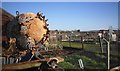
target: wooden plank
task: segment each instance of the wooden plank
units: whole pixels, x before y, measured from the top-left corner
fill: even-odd
[[[22,62],[13,64],[7,64],[3,65],[2,69],[3,67],[3,70],[8,69],[25,69],[35,67],[39,67],[43,61],[47,61],[47,62],[52,59],[55,58],[57,58],[59,61],[60,62],[64,61],[64,59],[60,57],[55,57],[51,58],[47,58],[39,60],[35,60],[26,62]]]

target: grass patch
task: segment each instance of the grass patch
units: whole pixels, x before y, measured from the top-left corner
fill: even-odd
[[[89,51],[93,52],[100,53],[100,45],[98,44],[84,44],[84,49],[85,51]],[[71,46],[71,47],[76,48],[82,48],[82,44],[81,43],[71,42]],[[62,45],[68,47],[70,46],[69,43],[70,42],[62,42]]]
[[[84,50],[87,51],[98,53],[101,53],[101,49],[100,44],[84,44]],[[112,55],[120,57],[119,53],[120,53],[118,50],[118,48],[117,44],[111,44],[110,50],[111,54]],[[71,42],[71,46],[73,48],[82,48],[82,44],[77,42]],[[70,42],[62,42],[62,45],[68,47],[70,46],[69,43]],[[104,53],[108,53],[106,52],[107,50],[107,45],[105,44],[103,45]]]
[[[69,62],[64,61],[64,62],[59,63],[59,66],[65,69],[75,69],[75,65],[74,65]]]
[[[69,62],[70,63],[74,66],[77,68],[75,69],[79,69],[78,59],[82,59],[83,61],[83,63],[86,69],[106,69],[107,68],[106,64],[102,62],[102,61],[101,59],[99,63],[99,61],[95,61],[95,60],[85,56],[78,54],[78,52],[76,52],[76,53],[65,56],[62,57],[65,59],[65,62]],[[84,44],[84,50],[87,51],[95,53],[96,58],[97,56],[100,57],[102,56],[101,51],[101,48],[99,44]],[[118,48],[117,44],[115,43],[113,44],[111,44],[110,47],[111,58],[117,61],[118,61],[118,57],[120,57],[119,55]],[[74,48],[81,48],[82,46],[82,44],[81,43],[71,42],[71,47]],[[103,44],[104,53],[104,55],[105,53],[106,55],[103,56],[105,59],[106,57],[107,54],[106,53],[107,53],[107,44]],[[62,45],[68,47],[69,49],[69,42],[62,42]]]
[[[77,43],[73,42],[69,43],[70,42],[62,42],[62,45],[68,47],[69,47],[71,43],[71,47],[77,48],[81,48],[82,46],[82,44]]]
[[[60,64],[60,67],[67,69],[68,68],[69,70],[69,66],[72,70],[72,68],[75,69],[80,69],[79,66],[78,60],[81,59],[82,59],[85,69],[105,69],[106,67],[105,63],[101,62],[97,62],[94,60],[88,57],[80,55],[76,53],[66,56],[61,56],[66,60],[64,62]],[[66,64],[67,64],[67,65],[66,66]]]

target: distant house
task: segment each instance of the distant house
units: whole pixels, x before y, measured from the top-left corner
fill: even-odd
[[[111,41],[117,41],[117,36],[114,32],[112,35]]]
[[[69,36],[66,34],[62,34],[62,40],[60,41],[69,41]]]
[[[49,43],[52,44],[56,44],[57,42],[57,34],[58,32],[57,31],[53,31],[51,30],[49,34],[50,34],[49,37]]]
[[[101,36],[107,39],[109,38],[109,34],[108,36],[109,31],[107,30],[102,30],[88,31],[81,31],[79,32],[75,30],[73,31],[54,31],[56,30],[52,31],[51,31],[50,35],[51,33],[50,38],[52,38],[53,41],[49,41],[51,42],[55,41],[53,42],[58,41],[81,41],[81,37],[83,37],[83,40],[96,40],[94,41],[98,40],[99,33],[101,33]],[[115,32],[112,34],[112,41],[116,41],[117,37],[117,31],[116,30],[112,30]],[[104,35],[103,36],[103,34],[104,34]]]
[[[85,32],[81,32],[81,36],[85,39],[97,39],[98,37],[98,32],[100,31],[83,31]]]
[[[108,41],[110,37],[112,39],[110,40],[113,41],[117,41],[117,36],[118,34],[117,30],[113,30],[111,36],[110,36],[109,31],[110,30],[102,30],[102,33],[105,39],[106,38]]]
[[[60,36],[58,31],[56,30],[50,30],[49,37],[49,42],[48,40],[49,46],[48,44],[48,49],[56,49],[57,47],[57,49],[61,47],[59,47],[60,43],[59,45]]]

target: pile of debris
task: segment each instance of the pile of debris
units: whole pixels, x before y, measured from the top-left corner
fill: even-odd
[[[12,56],[13,57],[17,57],[17,58],[25,56],[28,54],[30,55],[31,53],[31,57],[29,59],[30,61],[33,56],[37,56],[40,55],[39,52],[40,48],[45,47],[45,43],[48,41],[49,31],[47,21],[49,20],[44,18],[46,17],[42,15],[43,14],[39,12],[36,14],[30,12],[22,14],[19,14],[18,10],[17,12],[16,10],[16,15],[18,16],[14,17],[12,15],[12,19],[9,15],[9,13],[5,12],[4,14],[4,11],[2,16],[3,18],[2,22],[3,20],[2,26],[3,32],[2,30],[3,35],[1,36],[3,36],[2,40],[3,44],[3,56],[8,57],[8,58]],[[10,20],[5,20],[6,18]]]

